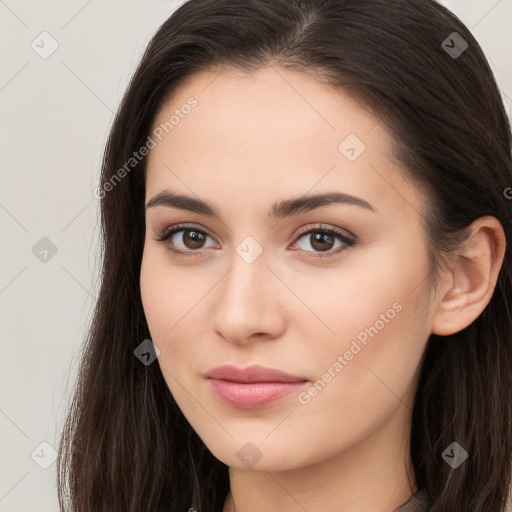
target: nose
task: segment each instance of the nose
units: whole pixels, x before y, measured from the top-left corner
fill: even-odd
[[[216,287],[215,304],[212,317],[212,328],[217,335],[234,344],[247,344],[252,340],[265,338],[272,339],[279,337],[285,328],[284,296],[286,289],[270,267],[264,251],[258,258],[250,263],[235,253],[231,261],[231,267],[225,276]]]

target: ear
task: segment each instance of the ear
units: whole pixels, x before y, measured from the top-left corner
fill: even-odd
[[[461,331],[473,322],[483,311],[488,304],[493,294],[504,257],[506,244],[506,239],[502,225],[495,217],[487,216],[478,219],[472,224],[470,237],[464,242],[464,248],[457,256],[447,276],[448,288],[437,307],[432,320],[432,333],[438,335],[445,336]]]

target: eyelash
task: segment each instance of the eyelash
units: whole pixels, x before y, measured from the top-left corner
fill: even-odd
[[[335,228],[318,226],[314,228],[310,228],[300,232],[297,236],[296,241],[309,234],[314,233],[328,234],[336,237],[347,247],[339,249],[333,252],[317,253],[312,255],[308,255],[308,257],[319,258],[326,258],[333,257],[341,252],[342,252],[355,245],[356,241],[347,237]],[[164,229],[154,240],[158,242],[164,243],[173,235],[181,231],[194,231],[203,235],[213,238],[208,232],[190,225],[180,224]],[[183,256],[200,256],[201,254],[200,250],[196,251],[185,251],[179,250],[166,246],[166,249],[173,253]],[[310,253],[312,251],[305,251],[306,253]]]

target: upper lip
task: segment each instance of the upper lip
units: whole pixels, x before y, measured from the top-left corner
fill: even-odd
[[[235,382],[255,383],[264,382],[302,382],[307,380],[306,378],[285,373],[279,370],[256,365],[252,365],[242,369],[232,365],[223,365],[212,369],[206,373],[206,377],[216,379],[228,380]]]

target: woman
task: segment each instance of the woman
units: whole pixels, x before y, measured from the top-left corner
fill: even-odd
[[[495,80],[479,45],[465,26],[447,10],[431,0],[248,0],[190,0],[169,17],[150,42],[120,106],[106,148],[100,187],[104,248],[102,286],[83,359],[83,366],[59,450],[59,496],[62,510],[245,512],[291,510],[504,512],[511,479],[512,318],[508,303],[512,291],[510,191],[512,184],[511,132]]]

